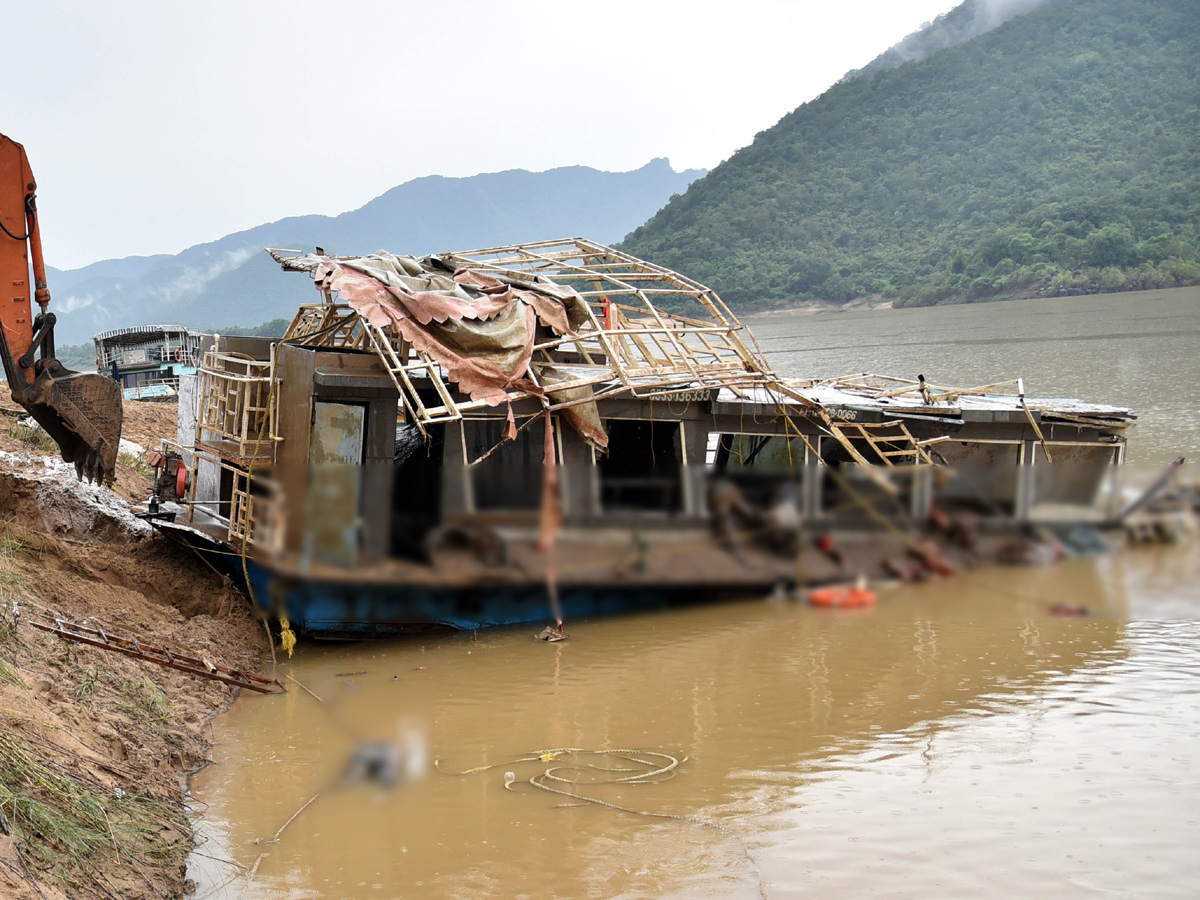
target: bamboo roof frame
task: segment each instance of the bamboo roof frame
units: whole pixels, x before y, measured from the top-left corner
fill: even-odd
[[[820,453],[792,416],[799,406],[824,435],[834,438],[877,485],[891,494],[898,490],[886,473],[900,463],[918,468],[936,465],[926,447],[944,438],[917,441],[903,421],[856,422],[804,392],[829,388],[884,402],[910,396],[924,411],[940,403],[943,411],[963,397],[1016,399],[1050,463],[1050,449],[1033,411],[1080,424],[1121,429],[1130,412],[1119,408],[1081,415],[1062,412],[1050,401],[1028,403],[1022,378],[961,389],[866,372],[829,379],[783,380],[774,374],[755,338],[712,290],[678,273],[581,237],[438,254],[437,259],[451,270],[469,269],[524,288],[539,280],[572,288],[585,301],[586,319],[575,333],[545,336],[534,343],[526,376],[544,396],[514,387],[504,391],[509,404],[534,397],[550,412],[611,397],[662,398],[724,388],[743,400],[774,408],[788,435],[795,434],[820,458]],[[254,463],[273,460],[278,438],[275,357],[265,362],[213,349],[204,357],[195,453],[235,472],[235,490],[228,523],[229,538],[257,545],[275,542],[281,530],[274,520],[256,535],[254,507],[265,509],[264,519],[277,519],[279,505],[273,489],[260,497],[249,489]],[[301,305],[280,343],[375,353],[397,390],[406,419],[424,431],[428,425],[455,421],[498,404],[466,397],[449,380],[447,371],[431,355],[412,346],[392,327],[377,327],[326,291],[321,301]],[[311,272],[320,262],[356,259],[267,249],[284,270]],[[557,401],[549,395],[556,388],[591,387],[589,396]],[[651,298],[695,304],[691,315],[660,309]],[[432,389],[438,405],[427,405],[419,387]],[[195,483],[193,479],[188,521],[194,513]],[[476,465],[496,450],[499,444],[469,465]],[[901,416],[914,410],[889,407]]]
[[[901,422],[888,422],[866,427],[851,422],[804,392],[828,387],[879,401],[910,397],[920,407],[950,406],[965,397],[1015,399],[1044,448],[1046,444],[1032,410],[1053,412],[1052,405],[1026,401],[1022,378],[963,388],[871,373],[857,373],[830,379],[784,380],[775,375],[754,337],[714,291],[686,276],[598,243],[577,237],[434,254],[447,268],[473,270],[519,286],[542,280],[574,289],[586,303],[587,318],[577,333],[549,337],[535,343],[527,376],[537,388],[549,387],[542,375],[546,366],[570,375],[570,387],[591,386],[594,399],[624,395],[636,398],[659,398],[700,390],[728,389],[741,398],[760,388],[785,417],[787,406],[804,406],[856,461],[870,469],[891,468],[896,460],[915,465],[935,464]],[[327,293],[322,302],[301,305],[283,340],[308,346],[372,351],[381,359],[403,402],[407,417],[424,431],[426,425],[457,420],[495,404],[462,396],[449,381],[446,371],[430,355],[411,346],[390,328],[375,327]],[[320,262],[357,258],[306,255],[299,251],[267,249],[284,270],[310,271]],[[556,402],[547,396],[540,401],[550,412],[577,404],[579,400]],[[505,392],[510,404],[535,395],[513,387]],[[435,406],[426,403],[417,388],[429,386],[437,397]],[[881,463],[871,463],[854,444],[873,450]],[[665,301],[675,309],[663,310],[654,301]]]
[[[545,280],[575,289],[586,302],[587,318],[576,334],[554,336],[535,344],[528,377],[541,388],[540,372],[546,365],[570,374],[570,386],[594,386],[605,394],[626,393],[635,397],[658,396],[692,390],[774,384],[777,380],[757,345],[741,338],[746,329],[714,292],[685,276],[592,241],[575,238],[438,254],[448,267],[470,269],[509,281]],[[442,367],[426,353],[410,346],[390,329],[370,325],[347,306],[330,299],[300,307],[283,340],[316,347],[370,349],[381,358],[411,418],[418,426],[460,419],[466,413],[491,404],[456,396]],[[287,251],[267,250],[285,270],[308,270],[316,257],[283,255]],[[699,309],[693,317],[663,310],[650,297],[690,301]],[[429,407],[418,393],[418,384],[431,386],[441,404]],[[505,391],[510,403],[532,395],[516,388]],[[563,404],[548,403],[550,411]]]

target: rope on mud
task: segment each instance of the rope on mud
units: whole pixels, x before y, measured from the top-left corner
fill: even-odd
[[[673,777],[676,769],[687,757],[681,759],[662,752],[627,749],[614,749],[556,748],[538,751],[533,755],[521,757],[505,762],[471,768],[461,772],[450,772],[442,773],[451,776],[463,776],[476,774],[501,767],[526,762],[548,762],[556,760],[565,754],[588,754],[623,759],[643,765],[655,767],[640,772],[631,768],[603,768],[590,764],[578,767],[564,766],[551,767],[548,771],[570,768],[590,768],[598,771],[617,772],[631,772],[635,774],[599,783],[658,783],[648,781],[660,775]],[[660,765],[651,761],[635,758],[633,754],[658,758],[666,764]],[[440,770],[440,760],[435,760],[434,766]],[[557,778],[570,783],[579,783],[567,779]]]
[[[510,765],[535,762],[554,762],[565,756],[598,756],[605,759],[635,763],[639,767],[603,766],[585,762],[578,765],[552,765],[530,777],[526,782],[537,789],[587,803],[639,816],[675,820],[715,830],[736,841],[746,862],[754,871],[760,895],[765,900],[767,896],[761,871],[742,835],[723,825],[700,817],[634,809],[547,783],[556,782],[562,785],[654,784],[669,780],[675,776],[681,763],[688,759],[659,751],[619,749],[555,748],[543,750],[505,762],[475,767],[464,771],[442,773],[451,776],[468,776]],[[588,771],[606,773],[630,773],[611,778],[598,778],[588,782],[559,773]],[[518,782],[513,771],[505,771],[503,787],[508,791],[519,794],[512,786]],[[438,759],[433,766],[441,771]]]

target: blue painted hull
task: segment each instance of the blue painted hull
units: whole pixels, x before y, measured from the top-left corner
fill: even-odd
[[[309,636],[342,639],[356,639],[441,629],[467,630],[526,623],[552,623],[548,594],[543,587],[505,587],[441,590],[395,584],[371,584],[291,578],[276,574],[252,561],[248,566],[253,598],[262,611],[274,617],[282,607],[293,626]],[[566,621],[627,612],[662,609],[687,599],[674,590],[640,587],[634,588],[607,587],[564,590],[559,600]]]
[[[336,639],[358,639],[443,629],[467,630],[527,623],[547,624],[552,621],[549,596],[543,586],[503,586],[450,589],[435,589],[395,583],[365,583],[353,580],[319,580],[280,573],[252,558],[245,560],[248,585],[243,573],[241,558],[228,548],[194,530],[156,521],[155,527],[199,553],[217,568],[248,589],[258,610],[273,619],[284,611],[294,629],[309,636]],[[613,585],[563,588],[559,601],[566,621],[691,604],[712,596],[695,588]]]

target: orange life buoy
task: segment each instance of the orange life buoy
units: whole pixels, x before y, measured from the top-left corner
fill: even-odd
[[[174,352],[174,358],[176,362],[182,362],[183,355],[181,348],[176,348]]]
[[[826,608],[862,608],[873,606],[877,600],[875,593],[865,588],[857,587],[831,587],[811,591],[807,599],[810,605]]]

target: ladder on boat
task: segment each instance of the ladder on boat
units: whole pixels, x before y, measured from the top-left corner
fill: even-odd
[[[881,465],[891,468],[897,463],[915,465],[933,465],[933,461],[924,447],[920,445],[902,422],[862,423],[839,421],[831,421],[828,426],[831,433],[854,459],[859,464],[867,467]],[[877,459],[869,460],[855,445],[855,441],[866,444]]]

